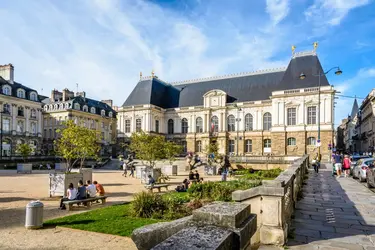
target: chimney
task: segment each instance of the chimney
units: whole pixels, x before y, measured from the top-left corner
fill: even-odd
[[[82,92],[78,92],[77,91],[76,96],[80,96],[84,98],[86,97],[86,94],[83,90]]]
[[[111,107],[113,106],[113,100],[109,99],[107,100],[101,100],[101,102],[106,104]]]
[[[14,69],[13,65],[9,63],[8,65],[0,65],[0,76],[6,80],[11,83],[13,83],[14,79]]]
[[[53,89],[51,92],[51,94],[50,98],[51,102],[55,102],[55,91],[57,90]]]

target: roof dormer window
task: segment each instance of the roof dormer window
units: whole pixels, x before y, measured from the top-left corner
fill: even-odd
[[[105,116],[105,110],[101,110],[101,116]]]
[[[11,94],[11,90],[10,86],[5,85],[4,87],[3,85],[2,92],[5,96],[6,95],[10,96]]]
[[[79,110],[80,110],[80,105],[77,103],[74,104],[74,109]]]
[[[91,108],[90,112],[94,114],[96,113],[96,111],[95,107],[91,107]]]
[[[38,101],[38,98],[36,93],[35,92],[31,92],[30,95],[30,100],[34,101]]]
[[[86,105],[83,106],[83,111],[86,112],[88,112],[88,106]]]
[[[25,91],[22,89],[18,89],[17,92],[17,97],[20,98],[25,98]]]
[[[108,116],[111,117],[113,116],[113,113],[111,112],[109,112]]]

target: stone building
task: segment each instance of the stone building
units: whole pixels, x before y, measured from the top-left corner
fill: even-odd
[[[217,141],[219,148],[219,152],[234,155],[302,155],[306,153],[315,154],[318,150],[318,115],[320,115],[321,145],[321,151],[324,160],[328,160],[329,152],[328,145],[333,143],[334,90],[325,76],[321,76],[321,88],[319,89],[318,78],[313,75],[323,71],[315,50],[313,51],[294,53],[287,67],[283,68],[265,70],[170,83],[163,81],[153,74],[148,77],[142,77],[122,106],[118,110],[118,134],[119,140],[126,141],[133,132],[143,131],[163,135],[169,140],[173,140],[183,145],[185,151],[190,151],[202,153],[210,142]],[[319,90],[321,103],[319,113],[318,98]]]
[[[71,91],[65,88],[62,92],[52,89],[50,98],[43,100],[43,112],[44,116],[43,125],[43,150],[45,154],[49,154],[53,153],[54,141],[58,136],[57,129],[61,128],[64,121],[73,120],[76,124],[80,124],[88,128],[97,130],[101,137],[99,142],[101,145],[101,155],[111,155],[116,153],[113,150],[115,147],[117,135],[117,113],[112,108],[112,100],[99,101],[87,98],[85,92],[79,92],[75,94]]]
[[[33,154],[38,154],[40,151],[42,132],[42,111],[41,96],[39,96],[37,91],[21,84],[14,80],[14,67],[11,63],[7,65],[0,65],[0,81],[1,87],[0,104],[2,108],[1,117],[1,142],[0,157],[2,158],[9,157],[16,154],[16,148],[17,144],[26,143],[30,144],[33,149]]]
[[[359,147],[361,152],[374,152],[375,146],[375,89],[373,89],[366,97],[362,103],[360,107],[360,118],[357,122],[357,126],[359,131],[358,135],[359,137]]]
[[[352,110],[350,114],[347,118],[343,134],[344,134],[344,136],[345,152],[350,153],[354,152],[358,152],[360,149],[358,142],[359,141],[359,137],[358,132],[359,130],[357,125],[359,117],[359,108],[356,98],[353,103]]]
[[[347,122],[348,122],[348,119],[346,118],[342,120],[340,125],[337,127],[336,134],[336,141],[335,146],[337,151],[340,152],[345,152],[346,150],[346,148],[344,140],[344,134]]]

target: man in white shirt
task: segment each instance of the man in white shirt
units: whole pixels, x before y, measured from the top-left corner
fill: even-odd
[[[93,184],[92,184],[90,180],[87,180],[87,185],[86,189],[89,196],[90,197],[95,197],[96,195],[96,186]]]

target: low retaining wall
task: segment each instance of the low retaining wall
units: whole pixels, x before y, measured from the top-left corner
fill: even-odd
[[[251,244],[251,238],[256,231],[257,219],[256,215],[250,214],[250,205],[243,203],[215,202],[193,211],[194,215],[170,222],[158,223],[135,229],[131,237],[139,250],[153,249],[155,250],[168,249],[172,250],[195,249],[221,249],[225,250],[234,249],[249,249]]]
[[[263,181],[261,186],[246,190],[236,191],[232,193],[232,199],[234,201],[251,205],[251,212],[257,215],[257,230],[251,240],[252,244],[262,244],[283,245],[286,243],[289,229],[291,223],[291,219],[298,196],[302,188],[303,181],[308,169],[309,159],[308,154],[300,159],[296,160],[283,172],[274,180],[270,181]]]

